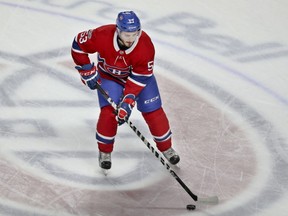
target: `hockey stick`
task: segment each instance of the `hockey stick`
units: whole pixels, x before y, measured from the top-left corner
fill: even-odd
[[[155,157],[159,159],[163,166],[167,167],[166,168],[182,187],[191,197],[194,201],[200,202],[206,204],[217,204],[218,202],[218,197],[216,196],[201,198],[194,194],[181,179],[170,166],[161,155],[149,142],[136,127],[132,123],[129,119],[125,119],[125,121],[136,134],[144,143],[151,151],[153,153]],[[117,105],[113,100],[101,86],[96,82],[96,86],[98,90],[102,95],[115,110],[116,112],[117,110]]]

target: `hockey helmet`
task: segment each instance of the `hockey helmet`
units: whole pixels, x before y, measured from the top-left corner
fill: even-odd
[[[138,31],[142,28],[141,27],[140,21],[136,14],[132,11],[123,11],[125,12],[120,12],[117,17],[116,21],[116,25],[120,32],[133,32]]]

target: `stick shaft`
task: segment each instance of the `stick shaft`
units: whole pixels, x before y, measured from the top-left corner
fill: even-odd
[[[144,143],[151,151],[154,155],[155,157],[159,159],[162,164],[178,182],[183,188],[192,198],[195,201],[199,200],[198,199],[197,195],[194,194],[181,179],[170,166],[165,160],[161,155],[149,142],[141,133],[132,123],[130,120],[125,121],[127,122],[130,127]]]
[[[129,119],[125,119],[126,122],[130,127],[136,134],[144,143],[151,151],[154,155],[155,157],[159,159],[162,164],[170,173],[177,181],[187,193],[191,196],[194,201],[196,201],[198,200],[198,196],[193,193],[192,192],[182,180],[175,172],[165,160],[161,155],[149,142],[142,134],[133,124]],[[117,109],[117,105],[116,104],[103,88],[97,83],[97,88],[103,96],[115,110]]]

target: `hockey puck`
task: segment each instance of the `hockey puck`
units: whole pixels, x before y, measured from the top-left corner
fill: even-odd
[[[192,204],[190,204],[186,206],[186,209],[189,210],[195,210],[196,208],[196,206]]]

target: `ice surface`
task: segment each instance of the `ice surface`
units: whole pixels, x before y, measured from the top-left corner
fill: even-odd
[[[131,216],[191,215],[236,216],[248,215],[266,216],[275,215],[286,216],[288,209],[288,137],[287,133],[288,123],[288,60],[287,2],[283,0],[275,1],[246,0],[237,2],[225,0],[213,1],[204,0],[188,1],[135,1],[131,2],[74,0],[70,1],[0,0],[0,69],[0,192],[0,214],[4,216],[52,215]],[[217,195],[220,200],[218,205],[197,204],[196,210],[192,212],[186,210],[186,204],[195,204],[192,199],[127,125],[120,126],[112,156],[113,167],[105,177],[98,166],[97,145],[95,139],[95,125],[99,112],[96,92],[90,91],[81,84],[70,55],[70,46],[76,33],[108,23],[114,23],[117,12],[127,9],[136,11],[141,19],[143,28],[151,37],[156,48],[155,71],[163,101],[172,129],[175,149],[180,153],[181,163],[175,171],[192,192],[202,197]],[[146,138],[154,145],[146,125],[139,112],[134,110],[130,119]]]

